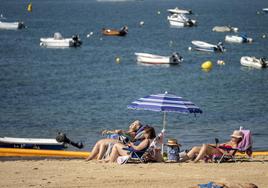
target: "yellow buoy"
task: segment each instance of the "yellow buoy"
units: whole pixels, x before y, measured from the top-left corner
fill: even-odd
[[[29,3],[27,8],[28,12],[32,12],[32,3]]]
[[[208,70],[212,69],[213,65],[211,61],[204,61],[206,62],[202,63],[201,68],[203,69],[207,69]]]
[[[120,57],[116,57],[116,59],[115,60],[118,65],[119,63],[120,65],[121,61]]]

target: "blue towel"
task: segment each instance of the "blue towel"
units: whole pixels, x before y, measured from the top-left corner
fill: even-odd
[[[217,185],[212,182],[207,183],[209,184],[198,184],[199,188],[223,188],[223,186],[221,186]]]

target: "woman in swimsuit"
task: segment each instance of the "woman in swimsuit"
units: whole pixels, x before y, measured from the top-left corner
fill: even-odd
[[[139,151],[143,151],[145,152],[146,150],[150,145],[152,141],[156,136],[154,128],[150,127],[144,129],[144,139],[137,145],[131,142],[128,145],[128,147],[130,147],[135,150]],[[110,157],[106,162],[116,162],[117,158],[120,156],[129,156],[129,152],[126,150],[123,149],[127,147],[126,146],[120,143],[116,143],[113,147]]]
[[[190,160],[193,160],[195,163],[202,159],[204,159],[205,156],[219,155],[223,155],[223,154],[225,151],[219,147],[216,147],[216,145],[210,144],[204,144],[200,147],[199,145],[199,147],[197,146],[192,148],[181,161],[182,162]],[[235,130],[231,136],[231,140],[229,142],[218,145],[227,148],[236,148],[243,138],[243,134],[241,131]],[[229,151],[229,154],[233,155],[234,150],[230,150],[232,151]]]
[[[85,160],[88,161],[95,159],[100,160],[103,158],[109,144],[112,143],[118,143],[118,139],[106,138],[98,141],[93,148],[91,153],[89,157]],[[141,122],[139,120],[135,120],[129,127],[129,129],[128,131],[120,130],[108,131],[106,130],[101,133],[103,134],[125,134],[129,135],[133,140],[136,134],[136,133],[142,126]]]

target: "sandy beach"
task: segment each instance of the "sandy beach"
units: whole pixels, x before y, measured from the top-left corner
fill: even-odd
[[[211,181],[235,184],[238,183],[253,183],[260,187],[267,187],[268,183],[268,163],[259,161],[252,162],[222,163],[224,164],[200,163],[196,164],[192,163],[174,164],[160,163],[150,164],[128,164],[124,165],[112,164],[104,164],[96,162],[86,162],[83,160],[47,159],[42,160],[9,160],[0,162],[0,187],[86,187],[183,187],[192,187],[200,183],[207,183]],[[267,160],[268,158],[260,158]]]

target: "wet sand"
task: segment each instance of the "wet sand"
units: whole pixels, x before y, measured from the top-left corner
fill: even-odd
[[[173,164],[161,163],[147,164],[127,164],[123,165],[113,164],[106,164],[95,162],[86,162],[82,160],[46,159],[41,160],[16,160],[0,161],[0,187],[75,187],[178,187],[189,187],[194,186],[200,183],[206,183],[210,181],[229,183],[253,183],[261,187],[268,187],[268,162],[263,162],[259,161],[253,162],[244,162],[215,164],[203,163],[193,164],[195,163]],[[268,158],[261,158],[267,160]]]

